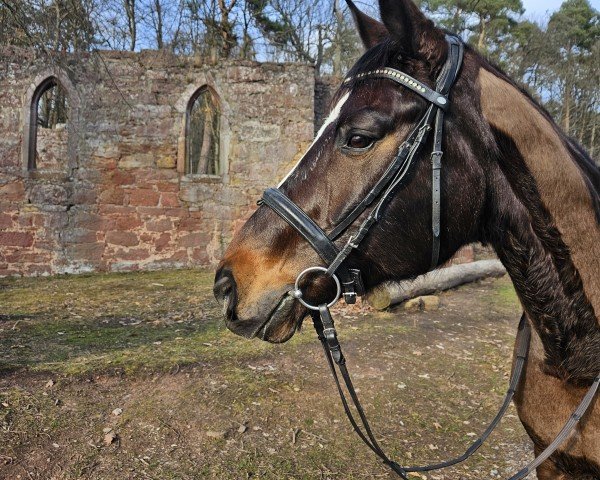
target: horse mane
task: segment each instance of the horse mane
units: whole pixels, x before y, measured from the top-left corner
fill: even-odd
[[[600,167],[577,141],[565,133],[557,124],[546,108],[542,106],[538,100],[534,98],[530,91],[507,75],[499,66],[476,51],[469,45],[465,45],[465,50],[478,59],[481,67],[510,84],[528,99],[530,103],[550,124],[563,143],[582,174],[591,196],[597,222],[600,226]],[[356,78],[358,74],[386,67],[397,66],[401,60],[397,47],[392,39],[387,39],[373,47],[363,54],[349,71],[348,76],[353,79],[345,85],[351,88],[360,80]]]
[[[393,60],[397,60],[398,56],[398,52],[390,38],[389,38],[370,48],[359,58],[348,72],[347,77],[352,79],[348,84],[351,88],[357,80],[356,78],[358,74],[367,72],[385,67],[392,67],[394,64]]]

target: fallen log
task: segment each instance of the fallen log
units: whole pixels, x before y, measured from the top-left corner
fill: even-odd
[[[506,270],[499,260],[483,260],[465,264],[455,265],[433,271],[412,280],[386,283],[377,288],[366,297],[372,307],[378,310],[383,310],[391,306],[416,297],[450,289],[460,285],[473,282],[488,277],[501,277],[506,274]]]

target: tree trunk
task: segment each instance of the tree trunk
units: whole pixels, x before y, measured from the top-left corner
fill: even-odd
[[[134,51],[136,46],[137,38],[136,6],[136,0],[123,0],[125,10],[127,18],[128,28],[130,36],[130,51]]]
[[[200,159],[199,164],[198,173],[203,174],[209,173],[209,162],[211,159],[212,144],[213,138],[212,132],[213,124],[213,117],[212,119],[213,111],[206,111],[205,114],[204,123],[203,140],[201,149],[200,154]],[[206,108],[208,110],[208,105],[202,108]]]
[[[571,81],[572,69],[572,51],[573,47],[569,47],[567,54],[566,71],[564,92],[563,99],[564,108],[563,121],[563,127],[566,133],[569,134],[571,126],[571,99],[572,88],[573,82]]]
[[[483,52],[485,48],[486,31],[486,27],[485,18],[482,16],[479,17],[480,22],[479,27],[478,50],[481,52]]]
[[[320,77],[320,74],[323,61],[324,46],[323,43],[323,26],[319,24],[318,29],[318,34],[317,55],[315,65],[315,73],[316,77]]]
[[[586,125],[587,117],[585,109],[581,114],[580,120],[580,124],[578,130],[579,130],[578,139],[579,142],[582,146],[584,142],[584,138],[586,131]]]
[[[566,133],[569,134],[571,123],[571,115],[570,86],[567,84],[565,88],[564,103],[564,112],[563,125]]]
[[[419,296],[450,289],[463,284],[489,277],[500,277],[506,274],[504,267],[499,260],[483,260],[471,263],[451,266],[430,272],[411,281],[405,281],[394,283],[387,283],[377,288],[367,296],[368,303],[378,310],[383,310],[391,306]]]
[[[334,49],[333,68],[333,73],[335,77],[341,78],[342,74],[341,57],[342,52],[341,37],[341,30],[343,22],[343,13],[341,9],[339,4],[339,0],[335,0],[334,5],[334,11],[336,18],[337,23],[336,28]]]
[[[461,30],[461,25],[462,21],[461,20],[461,15],[462,11],[459,7],[455,7],[454,13],[452,21],[452,31],[456,32],[460,32]]]
[[[59,47],[60,37],[61,25],[61,21],[60,6],[59,2],[55,2],[56,18],[55,31],[54,46],[53,50],[58,53]]]
[[[596,129],[597,125],[595,121],[594,120],[592,127],[591,137],[590,142],[590,155],[593,159],[594,158],[595,150],[595,143]]]
[[[157,48],[161,51],[164,47],[163,34],[163,16],[162,9],[161,0],[154,0],[156,19],[155,27]]]
[[[243,24],[242,41],[241,50],[240,54],[242,59],[252,59],[253,42],[252,38],[250,34],[250,21],[251,13],[249,12],[247,2],[243,2]]]
[[[230,58],[235,41],[234,40],[233,25],[230,23],[229,16],[237,0],[232,0],[231,4],[227,6],[224,0],[219,0],[218,3],[221,17],[219,27],[222,44],[222,54],[223,58]]]

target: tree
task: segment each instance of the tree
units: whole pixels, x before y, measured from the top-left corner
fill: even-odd
[[[125,11],[127,23],[127,27],[129,32],[130,40],[130,45],[129,50],[134,51],[136,47],[137,37],[137,23],[138,21],[136,11],[136,0],[123,0],[123,6]]]
[[[94,28],[91,18],[94,8],[93,0],[31,0],[27,1],[21,0],[14,1],[0,0],[0,18],[4,20],[0,26],[0,39],[2,43],[9,44],[35,47],[50,53],[88,50],[94,43]]]
[[[459,34],[468,33],[470,42],[476,45],[480,51],[484,52],[488,51],[488,40],[492,37],[497,37],[504,33],[516,23],[515,16],[522,14],[524,10],[521,0],[424,0],[421,4],[436,17],[439,17],[440,23],[450,30]]]
[[[599,83],[600,14],[597,10],[593,9],[587,0],[566,0],[560,9],[551,16],[547,29],[548,41],[548,83],[550,87],[557,86],[560,93],[559,107],[555,108],[554,112],[561,119],[564,129],[583,141],[588,135],[595,136],[595,130],[598,120],[598,87]]]

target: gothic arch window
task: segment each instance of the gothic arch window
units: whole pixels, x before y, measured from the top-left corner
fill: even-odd
[[[30,107],[29,144],[27,163],[28,170],[44,169],[53,170],[66,168],[68,164],[67,158],[68,146],[68,133],[67,124],[69,120],[69,100],[66,90],[55,76],[50,76],[41,82],[33,93]]]
[[[203,86],[194,93],[189,102],[186,113],[185,147],[185,174],[220,175],[224,174],[221,162],[221,107],[219,99],[215,92],[209,86]]]

